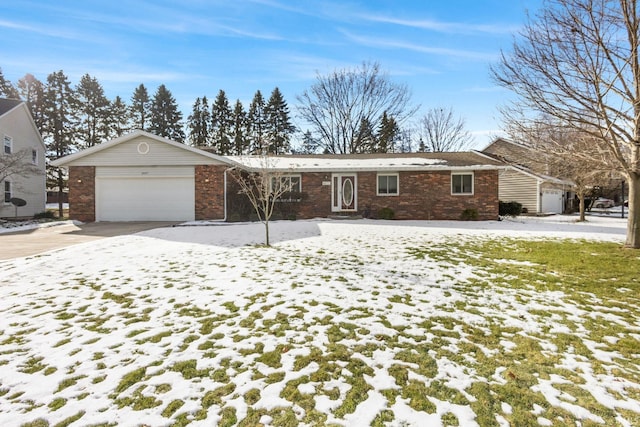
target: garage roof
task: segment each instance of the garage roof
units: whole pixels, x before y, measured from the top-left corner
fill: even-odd
[[[176,148],[190,154],[195,155],[202,158],[203,163],[214,162],[222,163],[231,166],[236,165],[233,161],[225,157],[211,153],[180,143],[141,130],[137,130],[133,132],[112,140],[61,158],[51,162],[51,165],[58,167],[68,166],[72,164],[77,165],[88,165],[94,163],[97,154],[113,149],[123,144],[134,140],[141,137],[148,140]],[[125,162],[127,159],[117,157],[109,161],[114,165],[121,164],[118,162]],[[179,163],[177,158],[167,159],[169,163],[174,162]]]

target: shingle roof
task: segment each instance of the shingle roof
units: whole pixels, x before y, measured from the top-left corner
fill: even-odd
[[[23,102],[22,100],[8,99],[0,98],[0,116],[11,110]]]

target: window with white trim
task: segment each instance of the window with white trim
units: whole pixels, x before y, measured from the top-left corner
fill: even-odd
[[[4,203],[6,204],[10,203],[10,201],[12,197],[12,188],[11,181],[5,179],[4,184]]]
[[[473,195],[474,191],[473,187],[474,177],[473,173],[451,173],[451,194],[456,195]]]
[[[377,174],[377,195],[381,196],[398,195],[399,193],[399,174]]]
[[[37,165],[38,163],[38,153],[36,149],[32,149],[31,154],[31,160],[32,164]]]
[[[4,135],[3,142],[3,153],[6,154],[11,154],[12,152],[12,139],[10,136]]]
[[[301,193],[301,175],[284,175],[282,176],[272,178],[271,183],[272,189],[276,192],[283,188],[285,192],[296,193]]]

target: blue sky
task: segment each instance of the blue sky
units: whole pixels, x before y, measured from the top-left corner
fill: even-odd
[[[186,118],[196,97],[205,95],[212,100],[222,88],[232,104],[239,98],[247,107],[257,89],[267,97],[277,85],[295,114],[296,96],[313,84],[318,73],[327,74],[337,69],[358,67],[363,61],[377,61],[395,82],[408,84],[413,102],[422,106],[414,118],[418,119],[431,107],[450,107],[467,121],[467,127],[475,136],[475,148],[483,148],[501,129],[497,107],[512,95],[497,86],[489,78],[489,65],[497,61],[501,49],[509,50],[515,32],[525,23],[527,11],[534,14],[541,0],[369,0],[365,1],[205,0],[134,0],[128,1],[22,0],[0,2],[0,67],[7,78],[15,83],[28,72],[44,82],[49,73],[62,69],[75,85],[85,72],[98,79],[111,99],[118,95],[128,102],[135,88],[143,82],[152,95],[160,84],[165,84],[177,100]]]

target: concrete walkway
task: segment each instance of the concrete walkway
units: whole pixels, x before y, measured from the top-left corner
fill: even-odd
[[[16,232],[0,233],[0,260],[5,260],[34,255],[51,250],[109,237],[132,234],[142,231],[156,228],[169,227],[179,222],[100,222],[79,225],[67,224]]]

